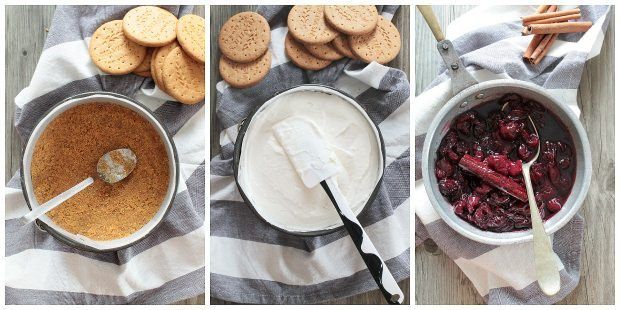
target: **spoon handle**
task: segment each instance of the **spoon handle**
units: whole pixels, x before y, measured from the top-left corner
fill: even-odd
[[[523,174],[527,192],[532,224],[534,252],[535,266],[538,282],[541,289],[546,295],[551,296],[555,295],[560,289],[560,276],[549,237],[546,233],[537,207],[530,176],[530,165],[523,165]]]
[[[23,225],[28,224],[35,220],[44,214],[58,206],[94,182],[93,178],[90,177],[62,193],[43,204],[35,208],[20,218]]]
[[[334,205],[358,251],[379,288],[386,300],[390,304],[402,304],[404,299],[404,295],[379,253],[350,208],[346,200],[341,193],[333,177],[332,177],[320,182],[320,183]]]

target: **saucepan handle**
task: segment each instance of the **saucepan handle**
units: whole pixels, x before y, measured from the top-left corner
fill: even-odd
[[[445,37],[437,20],[430,6],[426,5],[418,5],[417,7],[427,23],[433,34],[438,41],[437,48],[444,63],[446,65],[448,74],[451,78],[452,95],[454,96],[463,90],[478,83],[466,69],[459,57],[451,41],[445,39]]]

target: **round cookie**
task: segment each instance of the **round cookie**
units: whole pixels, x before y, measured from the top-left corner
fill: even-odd
[[[371,33],[376,27],[378,20],[378,11],[374,5],[327,5],[325,8],[325,17],[328,23],[335,29],[340,32],[350,35],[359,35]]]
[[[182,103],[187,104],[195,104],[205,99],[205,68],[204,64],[196,61],[187,55],[181,47],[177,47],[166,56],[162,73],[162,77],[167,93]]]
[[[324,68],[331,64],[331,61],[318,58],[309,53],[302,44],[294,40],[292,36],[289,31],[286,36],[285,41],[285,51],[287,55],[291,60],[294,63],[299,67],[303,69],[312,70],[319,70]]]
[[[317,45],[304,45],[309,53],[321,59],[335,61],[343,58],[344,56],[337,51],[331,42],[330,43]]]
[[[151,72],[151,63],[152,55],[154,48],[147,48],[147,52],[145,57],[144,59],[140,64],[140,65],[133,70],[132,73],[145,77],[150,77],[151,75],[150,70]]]
[[[180,18],[177,24],[177,39],[180,45],[189,56],[198,61],[204,63],[205,61],[205,20],[201,17],[191,14],[187,14]]]
[[[233,61],[242,63],[254,61],[263,55],[267,51],[271,37],[270,28],[268,23],[264,17],[257,13],[251,12],[242,12],[233,16],[225,22],[221,29],[218,39],[218,45],[221,52],[228,58]]]
[[[326,23],[324,16],[324,6],[320,5],[295,5],[290,11],[287,18],[288,29],[295,39],[305,44],[324,44],[333,40],[338,34],[333,28]]]
[[[161,47],[154,51],[152,55],[151,66],[151,73],[156,84],[161,90],[166,91],[164,83],[162,77],[162,73],[166,56],[174,49],[180,46],[177,41],[173,41],[173,42],[165,46]]]
[[[337,51],[341,54],[349,58],[353,59],[357,59],[357,58],[353,53],[350,47],[348,36],[341,34],[335,38],[332,42],[332,44]]]
[[[176,31],[177,19],[175,15],[161,8],[153,6],[139,6],[127,12],[123,19],[123,30],[126,36],[131,40],[141,45],[151,47],[157,47],[166,45],[175,40],[176,36]]]
[[[113,20],[102,25],[93,33],[89,45],[89,53],[95,65],[104,72],[109,74],[116,75],[126,74],[131,72],[142,63],[146,55],[146,47],[141,46],[127,39],[123,33],[122,24],[122,20]]]
[[[358,36],[349,36],[349,42],[353,53],[359,58],[365,62],[369,63],[375,61],[381,64],[384,64],[394,59],[399,53],[401,46],[401,40],[400,35],[396,27],[389,21],[380,16],[379,19],[376,30],[371,34]]]
[[[249,63],[237,63],[232,61],[224,56],[221,56],[219,64],[219,72],[223,79],[235,88],[247,88],[256,85],[261,81],[262,81],[269,71],[271,63],[271,54],[268,50],[261,58]]]

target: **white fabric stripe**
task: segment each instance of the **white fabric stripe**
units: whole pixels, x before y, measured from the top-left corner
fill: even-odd
[[[205,226],[183,236],[172,238],[138,254],[123,266],[91,259],[74,253],[36,249],[30,249],[5,258],[6,265],[12,267],[5,269],[5,285],[13,288],[22,289],[49,290],[119,296],[127,296],[136,292],[157,288],[167,282],[204,267]]]
[[[383,137],[386,150],[386,161],[385,165],[388,166],[397,158],[410,147],[409,139],[410,135],[409,121],[410,119],[410,100],[408,99],[392,113],[382,122],[377,126],[379,127]]]
[[[417,180],[419,181],[415,181],[414,193],[414,197],[416,197],[416,201],[414,205],[414,211],[420,220],[424,225],[441,219],[439,215],[435,210],[432,205],[426,192],[422,180]]]
[[[361,82],[357,79],[345,74],[339,77],[335,83],[335,88],[339,89],[343,91],[353,97],[357,97],[370,88],[369,86]]]
[[[205,122],[205,105],[188,120],[174,136],[173,138],[179,157],[179,163],[198,165],[202,163],[205,159],[205,141],[204,136],[206,131]]]
[[[517,290],[522,290],[527,286],[537,281],[536,273],[533,258],[534,256],[532,242],[517,244],[498,247],[475,258],[470,260],[462,258],[455,260],[455,262],[472,282],[479,293],[483,296],[487,295],[490,289],[505,287],[511,287]],[[564,269],[564,265],[554,252],[554,257],[557,263],[558,271]],[[504,265],[510,261],[510,268],[497,268]]]
[[[4,188],[5,200],[5,220],[15,219],[20,217],[25,214],[29,211],[22,192],[20,189],[6,187]]]
[[[177,101],[168,95],[156,87],[152,89],[148,89],[144,88],[135,93],[135,100],[136,100],[144,105],[152,111],[154,111],[158,108],[162,106],[166,101]]]
[[[210,236],[211,272],[232,277],[268,280],[293,285],[310,285],[349,276],[366,268],[351,239],[347,236],[310,252],[290,247],[229,238]],[[398,256],[409,248],[409,198],[392,215],[365,228],[371,240],[384,240],[389,242],[376,242],[377,249],[385,260]]]
[[[84,79],[98,74],[105,75],[93,63],[88,52],[88,44],[90,37],[83,40],[67,42],[49,48],[43,51],[33,74],[30,85],[21,91],[15,98],[15,103],[18,107],[23,108],[25,104],[57,88],[74,81]]]
[[[381,15],[382,16],[386,19],[390,21],[393,19],[394,14],[386,12],[382,12]]]
[[[179,169],[180,175],[179,173],[180,178],[179,183],[177,189],[177,193],[180,193],[186,190],[187,190],[187,186],[186,182],[199,166],[200,165],[192,164],[179,163]]]
[[[383,78],[390,68],[382,65],[376,62],[372,62],[365,67],[361,70],[345,70],[346,74],[366,84],[375,89],[379,89],[380,83]],[[372,74],[368,74],[368,72],[372,72]]]
[[[271,39],[269,47],[269,51],[271,52],[272,56],[271,64],[270,68],[273,68],[289,61],[285,53],[284,44],[285,38],[288,28],[286,27],[281,27],[271,31]],[[222,93],[231,86],[226,82],[222,80],[216,83],[216,90]],[[218,65],[219,67],[219,60]]]
[[[210,175],[210,200],[214,201],[218,200],[227,201],[231,201],[244,202],[238,190],[233,176],[226,176]]]

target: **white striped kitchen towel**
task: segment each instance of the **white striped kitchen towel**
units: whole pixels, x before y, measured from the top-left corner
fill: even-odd
[[[231,89],[224,80],[217,83],[217,116],[222,126],[220,139],[221,153],[211,159],[210,260],[210,289],[212,297],[242,303],[288,304],[313,303],[349,296],[376,289],[376,285],[344,229],[320,237],[302,237],[290,235],[274,229],[258,218],[240,196],[234,181],[232,159],[238,124],[256,107],[278,93],[293,86],[308,83],[317,83],[336,87],[356,98],[382,132],[386,147],[386,169],[377,199],[358,217],[398,282],[409,277],[409,231],[410,147],[409,133],[410,87],[406,74],[402,71],[375,63],[369,64],[342,59],[319,71],[307,71],[297,68],[284,54],[284,39],[287,31],[286,20],[290,7],[278,6],[261,6],[258,10],[270,23],[272,40],[269,48],[273,56],[271,71],[260,84],[248,89]],[[396,11],[398,6],[381,6],[379,12],[389,20]]]
[[[152,110],[173,137],[179,156],[181,182],[172,208],[160,226],[148,237],[127,249],[103,254],[99,254],[77,250],[58,241],[34,224],[22,226],[17,218],[29,211],[21,194],[19,173],[15,174],[5,188],[5,304],[165,304],[192,297],[205,292],[205,229],[204,225],[205,215],[205,120],[204,101],[195,105],[184,105],[176,102],[158,89],[152,79],[134,75],[112,76],[102,73],[92,62],[88,53],[88,44],[91,34],[104,22],[122,18],[131,6],[59,6],[56,11],[40,58],[29,86],[22,90],[15,98],[16,105],[15,126],[24,143],[39,119],[53,106],[64,99],[84,92],[105,90],[134,98]],[[179,16],[192,12],[193,6],[169,6],[164,8]]]
[[[414,99],[415,145],[415,180],[416,246],[429,237],[455,262],[472,282],[477,290],[489,304],[549,304],[558,302],[574,289],[579,280],[581,243],[583,232],[583,220],[578,214],[563,228],[553,235],[554,250],[562,263],[560,293],[550,298],[541,292],[535,279],[535,270],[531,259],[533,255],[531,243],[497,247],[474,242],[460,235],[442,221],[431,205],[421,180],[421,154],[426,131],[434,115],[451,96],[450,82],[443,65],[439,75],[426,90]],[[463,15],[448,26],[446,35],[453,43],[463,62],[479,81],[503,78],[509,78],[530,81],[545,88],[579,115],[576,95],[585,61],[599,54],[608,22],[610,6],[580,6],[582,19],[594,22],[591,29],[585,33],[565,34],[560,35],[544,60],[537,67],[526,64],[521,57],[532,37],[521,36],[520,16],[528,15],[535,11],[536,6],[480,6]],[[569,9],[567,5],[559,9]]]

